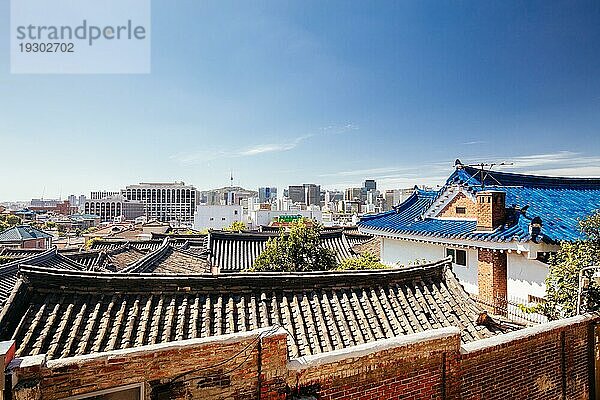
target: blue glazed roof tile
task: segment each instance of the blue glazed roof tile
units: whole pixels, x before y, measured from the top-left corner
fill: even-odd
[[[412,196],[393,210],[376,215],[363,217],[358,226],[391,233],[446,238],[500,242],[517,241],[522,242],[531,240],[529,226],[534,217],[540,217],[543,224],[541,234],[538,238],[548,243],[556,243],[562,240],[572,241],[581,238],[579,221],[600,209],[600,179],[548,177],[496,172],[488,173],[484,178],[485,190],[499,190],[505,192],[510,223],[491,232],[476,232],[476,222],[469,220],[456,220],[423,218],[425,212],[438,196],[442,194],[448,186],[459,184],[472,193],[482,190],[480,171],[474,168],[460,166],[448,179],[445,187],[438,191],[425,191],[416,189]]]

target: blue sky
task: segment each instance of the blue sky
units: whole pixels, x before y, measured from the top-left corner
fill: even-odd
[[[438,184],[451,173],[453,161],[502,160],[515,162],[511,170],[564,175],[600,176],[600,2],[573,1],[485,2],[475,1],[263,2],[179,0],[175,2],[152,1],[152,73],[147,75],[11,75],[8,53],[9,2],[0,4],[0,30],[6,39],[0,43],[0,201],[84,193],[99,189],[115,189],[141,181],[185,181],[202,190],[226,185],[233,169],[236,184],[250,188],[313,182],[341,188],[358,184],[366,178],[376,178],[382,188],[408,187],[417,183]]]

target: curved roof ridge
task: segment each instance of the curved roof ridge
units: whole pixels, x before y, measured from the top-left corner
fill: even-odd
[[[150,251],[145,255],[131,264],[121,270],[118,274],[129,273],[142,272],[155,261],[159,258],[165,255],[168,250],[172,247],[169,242],[168,238],[164,238],[162,243],[156,250]]]
[[[431,263],[412,267],[376,270],[299,272],[291,273],[274,272],[250,273],[237,273],[213,275],[209,273],[197,274],[163,274],[135,273],[82,271],[64,270],[32,266],[23,266],[21,273],[25,280],[34,285],[66,287],[66,291],[73,290],[78,291],[82,290],[109,291],[113,290],[150,291],[160,288],[162,292],[187,290],[208,291],[239,290],[259,287],[300,289],[304,287],[308,289],[334,287],[332,288],[356,287],[384,282],[396,282],[420,280],[426,278],[444,279],[444,273],[450,266],[448,258]]]
[[[486,171],[485,185],[492,187],[512,186],[521,187],[565,189],[600,189],[600,177],[566,177],[528,174],[494,171]],[[455,171],[451,178],[465,179],[463,175],[456,172],[461,170],[471,177],[474,185],[481,185],[481,180],[479,176],[480,170],[476,168],[468,166],[462,166]]]

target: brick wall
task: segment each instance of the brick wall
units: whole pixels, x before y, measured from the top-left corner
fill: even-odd
[[[319,398],[324,400],[343,399],[389,399],[393,398],[412,399],[446,399],[445,386],[445,362],[447,354],[458,354],[460,346],[459,329],[449,328],[444,333],[431,335],[433,331],[424,334],[410,335],[414,338],[405,342],[394,339],[381,342],[390,344],[390,348],[364,354],[360,352],[361,346],[357,346],[358,351],[347,354],[342,358],[335,357],[337,352],[332,352],[331,356],[318,357],[316,363],[308,357],[309,361],[291,373],[290,382],[295,385],[296,392],[302,393],[303,388],[318,387]]]
[[[276,392],[281,389],[287,359],[286,334],[280,332],[257,341],[257,333],[184,341],[105,353],[46,362],[44,357],[26,357],[28,364],[15,369],[17,383],[13,396],[15,400],[56,399],[141,382],[145,383],[146,399],[187,399],[191,398],[208,399],[256,399],[260,390],[264,399],[274,400],[282,397]],[[32,397],[32,388],[41,393],[41,397]],[[259,372],[264,380],[259,383]]]
[[[505,192],[493,191],[485,191],[477,193],[477,230],[484,231],[490,231],[495,229],[505,223],[506,216],[505,199],[506,195]]]
[[[486,303],[491,305],[496,303],[501,299],[507,299],[507,257],[506,252],[501,252],[488,249],[478,249],[478,283],[479,297]],[[489,311],[499,314],[499,310],[492,306]],[[504,302],[500,301],[501,305]]]
[[[477,218],[477,204],[467,197],[464,193],[460,192],[438,213],[437,217],[450,218]],[[465,214],[456,213],[456,207],[465,208]]]
[[[136,382],[145,382],[147,399],[283,399],[301,395],[315,395],[320,399],[457,399],[465,400],[526,399],[589,399],[592,387],[590,377],[593,372],[593,356],[590,345],[594,342],[592,327],[600,321],[599,316],[578,316],[466,344],[461,347],[459,329],[450,327],[379,341],[350,348],[287,361],[286,332],[278,331],[256,341],[256,334],[230,335],[214,339],[183,341],[175,345],[161,345],[61,360],[44,362],[44,357],[36,356],[13,360],[12,371],[19,381],[13,392],[13,400],[53,399]],[[223,362],[245,349],[244,363]]]
[[[589,373],[593,363],[589,343],[593,341],[589,320],[569,325],[559,327],[529,335],[511,334],[515,340],[492,342],[489,347],[484,342],[465,345],[466,352],[460,356],[460,391],[462,400],[527,399],[590,399]],[[543,326],[533,328],[538,329]]]

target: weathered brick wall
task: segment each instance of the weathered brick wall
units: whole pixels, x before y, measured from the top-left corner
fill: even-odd
[[[13,393],[13,400],[55,399],[138,382],[146,384],[146,399],[255,399],[282,400],[300,394],[315,394],[320,399],[459,399],[463,400],[526,399],[538,400],[551,399],[581,400],[590,398],[590,376],[593,372],[593,357],[589,350],[593,340],[592,327],[599,322],[599,316],[583,316],[554,322],[467,344],[461,347],[459,329],[445,328],[408,336],[385,340],[318,355],[305,357],[287,362],[286,332],[278,331],[255,341],[256,336],[241,336],[200,341],[185,341],[175,346],[146,346],[143,351],[120,351],[100,356],[88,356],[44,363],[44,357],[26,357],[20,368],[13,367],[20,381]],[[237,354],[235,361],[228,360]]]
[[[462,192],[456,195],[438,214],[437,217],[456,218],[477,218],[477,204],[470,199]],[[465,208],[465,214],[460,214],[456,213],[456,207],[461,207]]]
[[[489,249],[478,249],[478,281],[479,297],[487,303],[491,305],[496,303],[498,299],[507,299],[507,255],[498,251],[495,252]],[[492,307],[488,310],[494,313],[499,313],[499,310]]]
[[[66,361],[50,361],[46,363],[41,359],[37,365],[17,369],[18,383],[15,400],[23,399],[34,400],[29,396],[30,390],[19,391],[33,386],[42,378],[38,386],[42,395],[41,399],[56,399],[141,382],[145,383],[146,399],[256,399],[260,390],[265,399],[277,399],[287,361],[286,334],[279,334],[257,341],[255,336],[246,335],[238,339],[198,341],[182,341],[175,345],[164,345],[146,346],[143,351],[119,351],[107,353],[103,356],[74,357]],[[267,381],[259,384],[259,372]]]
[[[477,230],[492,230],[503,224],[504,224],[506,218],[505,197],[505,193],[492,191],[493,192],[479,192],[477,195]]]
[[[465,346],[468,352],[461,355],[459,375],[461,400],[525,399],[590,399],[589,377],[593,364],[589,344],[592,338],[589,333],[590,321],[589,321],[518,338],[509,342],[476,349],[477,343]]]
[[[460,347],[460,339],[457,330],[453,332],[441,337],[433,338],[424,337],[406,344],[400,344],[388,349],[377,351],[364,355],[359,354],[336,360],[335,356],[331,362],[310,365],[290,373],[290,385],[300,394],[304,388],[318,388],[319,399],[327,400],[340,399],[388,399],[392,398],[413,399],[446,399],[445,381],[446,359],[448,354],[456,355]]]

